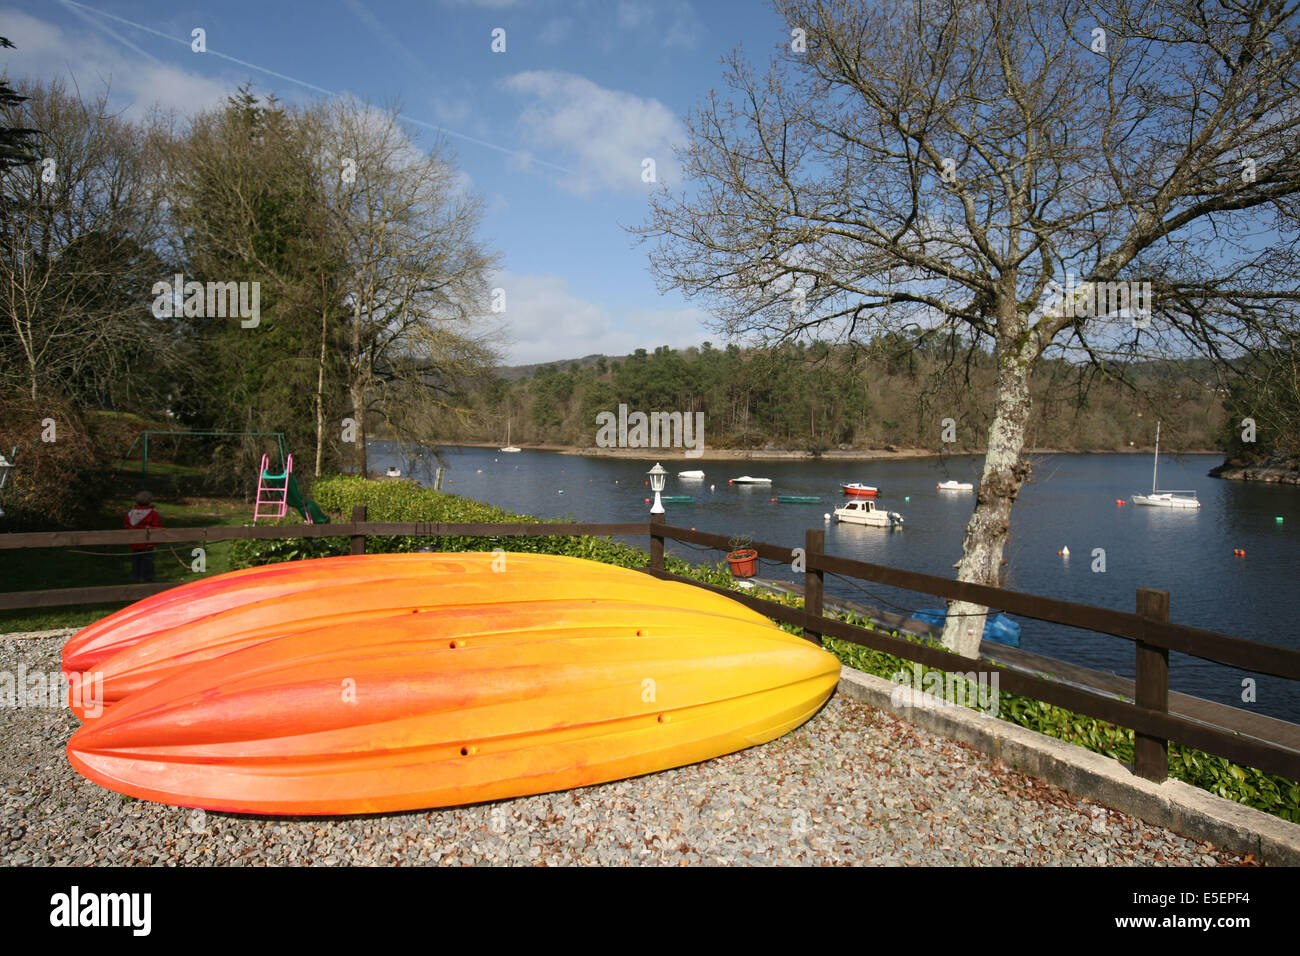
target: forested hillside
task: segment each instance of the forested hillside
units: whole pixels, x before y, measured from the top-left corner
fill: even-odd
[[[469,413],[460,419],[449,415],[439,425],[442,440],[504,441],[508,419],[513,442],[594,446],[597,413],[627,404],[630,410],[703,412],[709,448],[864,449],[889,446],[940,449],[944,419],[954,419],[956,440],[949,451],[981,449],[991,421],[995,370],[990,355],[979,351],[954,353],[897,337],[862,347],[835,347],[819,342],[767,350],[745,350],[738,347],[640,350],[623,358],[598,357],[537,367],[524,379],[506,369],[461,397]],[[1034,413],[1028,437],[1033,448],[1110,451],[1151,445],[1155,416],[1162,418],[1169,448],[1222,449],[1230,439],[1224,394],[1207,365],[1175,362],[1136,370],[1137,390],[1117,385],[1099,373],[1081,375],[1079,369],[1060,361],[1044,363],[1034,377]]]

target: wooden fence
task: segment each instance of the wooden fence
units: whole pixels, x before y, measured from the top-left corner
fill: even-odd
[[[953,673],[968,674],[973,666],[998,675],[1000,688],[1135,730],[1135,774],[1157,782],[1166,779],[1169,742],[1194,748],[1295,780],[1300,780],[1300,752],[1287,742],[1246,734],[1169,711],[1168,658],[1173,651],[1271,676],[1300,681],[1300,651],[1170,623],[1168,592],[1137,588],[1135,613],[1128,613],[887,567],[825,554],[823,529],[807,530],[803,544],[805,606],[801,611],[752,595],[683,578],[665,571],[665,540],[731,551],[728,537],[665,524],[660,518],[642,523],[470,523],[368,522],[364,506],[354,509],[351,522],[320,525],[23,533],[0,535],[0,550],[136,543],[203,542],[238,539],[350,537],[352,554],[365,553],[368,536],[473,537],[551,536],[649,536],[650,574],[719,592],[773,619],[801,627],[809,641],[829,636]],[[1133,703],[984,660],[975,660],[824,616],[824,576],[829,573],[999,609],[1023,617],[1070,626],[1133,641],[1136,655],[1136,681]],[[171,583],[0,592],[0,610],[136,600],[178,585]],[[796,556],[794,548],[762,542],[748,543],[763,558],[792,564]]]

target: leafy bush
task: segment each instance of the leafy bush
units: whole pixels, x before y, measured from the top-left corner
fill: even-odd
[[[59,400],[0,399],[0,453],[8,459],[16,445],[17,451],[7,483],[0,493],[0,504],[5,514],[0,520],[0,530],[10,531],[70,528],[86,523],[98,510],[108,491],[106,452],[97,446],[82,416],[73,407]],[[53,420],[53,441],[43,441],[47,420]]]

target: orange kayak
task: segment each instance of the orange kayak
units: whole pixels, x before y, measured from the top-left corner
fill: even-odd
[[[95,695],[70,692],[70,706],[81,720],[98,718],[101,709],[182,669],[285,634],[286,630],[345,624],[356,628],[385,626],[372,620],[400,614],[437,614],[438,626],[473,628],[481,615],[493,620],[512,614],[501,626],[536,626],[550,614],[558,624],[568,607],[610,598],[652,606],[672,593],[677,606],[762,623],[766,619],[742,605],[714,593],[675,582],[662,582],[635,571],[578,559],[532,554],[494,555],[473,553],[452,555],[415,554],[372,557],[370,562],[353,557],[327,558],[274,567],[281,572],[270,580],[242,572],[205,579],[193,603],[170,602],[155,626],[133,605],[73,637],[82,646],[64,651],[64,672],[94,674]],[[536,605],[533,618],[504,610],[516,604]],[[229,598],[222,599],[220,585],[229,582]],[[105,626],[120,616],[118,628]]]
[[[245,605],[276,601],[306,591],[385,579],[400,586],[405,578],[436,579],[451,585],[457,575],[483,574],[491,571],[494,562],[506,569],[533,567],[539,555],[510,553],[502,557],[486,553],[444,554],[408,553],[400,554],[344,556],[278,563],[221,574],[175,587],[135,603],[81,630],[64,645],[62,670],[67,674],[91,671],[109,657],[151,635],[189,626],[206,618]],[[625,571],[608,565],[598,565],[587,573],[600,574],[600,570]],[[560,558],[560,562],[579,560]]]
[[[87,778],[116,791],[159,802],[233,812],[304,815],[385,812],[455,805],[578,787],[680,766],[766,742],[803,723],[826,702],[839,678],[836,658],[722,595],[607,565],[543,555],[509,555],[532,562],[499,574],[497,600],[358,616],[345,605],[335,620],[318,616],[289,623],[276,635],[241,644],[238,633],[226,635],[232,650],[182,665],[166,665],[153,682],[133,691],[77,731],[68,744],[69,761]],[[583,594],[524,594],[526,582],[559,568],[553,587],[574,576]],[[451,563],[477,555],[411,555]]]

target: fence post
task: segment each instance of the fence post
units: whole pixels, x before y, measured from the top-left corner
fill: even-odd
[[[1135,701],[1137,705],[1164,712],[1168,712],[1168,649],[1148,644],[1139,640],[1136,644],[1136,668]],[[1168,777],[1168,741],[1162,738],[1135,732],[1135,751],[1134,772],[1138,776],[1160,784]],[[1168,624],[1170,600],[1168,591],[1140,588],[1137,592],[1137,614],[1142,618]]]
[[[664,552],[664,538],[662,533],[656,533],[655,525],[663,525],[665,516],[662,514],[651,513],[650,518],[651,527],[650,534],[650,567],[655,570],[665,571]]]
[[[366,553],[366,534],[356,534],[351,536],[351,555],[362,555]],[[353,507],[352,516],[352,523],[356,524],[366,522],[367,518],[367,507],[364,505],[358,505]]]
[[[824,551],[825,535],[824,529],[807,529],[805,535],[805,580],[804,584],[805,598],[805,612],[819,618],[823,616],[824,573],[820,568],[814,569],[813,564],[814,556],[820,557]],[[804,637],[821,644],[823,635],[818,631],[812,631],[805,628]]]

